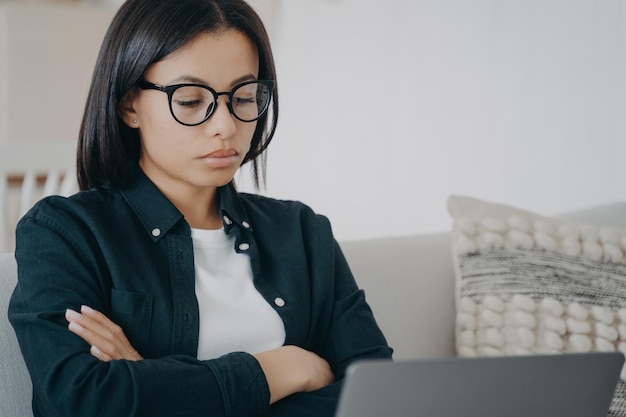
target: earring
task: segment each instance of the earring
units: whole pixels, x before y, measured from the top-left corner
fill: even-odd
[[[136,121],[138,120],[134,119],[132,120],[133,124],[136,124],[138,122]]]

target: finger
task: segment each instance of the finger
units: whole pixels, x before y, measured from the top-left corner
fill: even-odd
[[[108,362],[115,359],[116,360],[124,359],[136,361],[144,359],[136,351],[128,352],[122,352],[115,346],[88,329],[86,329],[76,323],[71,323],[68,327],[71,331],[79,336],[88,343],[91,344],[90,351],[91,354],[98,359],[104,362]]]
[[[134,360],[138,360],[143,359],[133,347],[120,326],[111,321],[107,316],[96,310],[86,305],[81,305],[81,313],[91,318],[101,325],[104,328],[111,332],[111,336],[114,337],[114,341],[111,339],[120,351],[122,358]]]
[[[120,326],[111,321],[103,314],[86,306],[82,306],[80,314],[70,309],[66,310],[66,318],[70,324],[68,328],[88,343],[97,348],[97,352],[101,352],[102,355],[94,354],[97,358],[107,361],[114,359],[125,359],[134,361],[143,359],[141,355],[134,349],[124,334]]]
[[[75,315],[80,314],[72,311],[66,313],[69,322],[68,329],[73,333],[81,337],[84,341],[93,346],[99,346],[99,351],[107,351],[109,356],[114,356],[115,347],[109,342],[95,332],[83,326],[79,321],[74,319]]]
[[[116,324],[105,315],[97,310],[94,309],[86,305],[81,305],[80,312],[85,316],[91,319],[102,326],[108,328],[113,328],[117,326]]]
[[[105,323],[102,323],[84,314],[68,309],[66,312],[66,319],[71,323],[75,323],[79,324],[83,328],[88,329],[93,332],[105,338],[112,339],[112,337],[108,333],[112,333]]]
[[[106,362],[110,362],[113,358],[103,352],[96,346],[92,345],[90,349],[90,353],[95,357],[101,361]]]
[[[93,344],[99,341],[106,341],[107,337],[106,336],[107,332],[106,328],[97,323],[96,322],[73,310],[67,309],[65,316],[69,323],[68,328],[74,332],[74,333],[79,335],[89,343]]]
[[[112,359],[121,359],[124,357],[123,353],[123,342],[119,341],[107,327],[75,311],[68,309],[66,312],[66,318],[69,322],[68,329],[79,336],[89,344],[96,347],[108,357]]]
[[[93,322],[94,326],[92,329],[107,339],[111,341],[118,339],[121,341],[127,341],[125,336],[121,327],[115,323],[102,313],[83,304],[81,307],[81,312],[83,316],[89,319]]]

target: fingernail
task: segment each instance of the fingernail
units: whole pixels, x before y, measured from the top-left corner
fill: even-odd
[[[90,349],[90,352],[95,355],[100,355],[102,354],[101,350],[96,347],[97,346],[92,345]]]
[[[77,312],[71,309],[66,309],[66,318],[77,319],[79,319],[81,315]]]
[[[89,314],[89,313],[93,313],[95,311],[92,308],[86,305],[82,305],[81,308],[81,312]]]
[[[85,329],[82,326],[75,322],[70,322],[68,326],[69,329],[76,332],[81,332]]]

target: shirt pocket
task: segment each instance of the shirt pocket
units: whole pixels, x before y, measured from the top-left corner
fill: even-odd
[[[153,307],[154,297],[151,295],[111,289],[111,302],[112,320],[122,328],[125,335],[133,347],[144,357],[148,357],[150,353],[150,335],[153,312]]]

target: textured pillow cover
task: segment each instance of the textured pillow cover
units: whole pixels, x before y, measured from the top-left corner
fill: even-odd
[[[612,351],[618,350],[626,353],[626,229],[595,226],[539,216],[530,212],[466,197],[453,196],[448,199],[448,209],[454,220],[452,242],[456,284],[456,345],[458,355],[464,357],[506,355],[549,354],[568,352]],[[623,370],[608,416],[626,416],[626,371]]]

